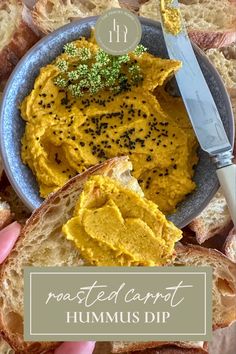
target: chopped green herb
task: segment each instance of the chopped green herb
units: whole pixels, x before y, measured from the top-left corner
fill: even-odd
[[[110,58],[109,54],[105,53],[102,49],[99,49],[96,54],[96,60],[97,64],[102,65],[100,66],[105,66],[109,64],[111,62],[111,58]]]
[[[60,75],[58,76],[54,79],[54,83],[58,86],[62,88],[63,88],[67,87],[68,81]]]
[[[60,71],[63,72],[69,71],[68,70],[68,64],[66,60],[63,60],[61,59],[57,61],[56,64]]]
[[[134,54],[138,56],[141,56],[144,52],[148,51],[146,50],[148,49],[141,44],[139,44],[134,51]]]
[[[101,49],[98,49],[96,53],[93,53],[88,47],[78,48],[73,42],[65,45],[64,50],[67,55],[74,58],[70,66],[70,62],[60,58],[56,63],[57,66],[62,73],[54,79],[54,83],[61,88],[67,88],[72,95],[76,97],[82,97],[86,91],[92,94],[96,94],[100,89],[106,88],[117,93],[129,90],[132,84],[136,84],[143,79],[142,73],[137,61],[132,59],[128,54],[120,56],[113,56],[106,53]],[[139,45],[133,53],[138,56],[142,55],[147,50],[143,45]]]
[[[64,48],[65,53],[69,55],[68,56],[74,57],[78,55],[78,49],[74,43],[68,43],[66,44],[65,44],[63,48]]]
[[[90,49],[85,47],[86,48],[79,48],[78,50],[78,54],[79,58],[83,61],[86,61],[90,59],[92,55]]]
[[[83,96],[82,95],[82,93],[81,88],[79,84],[70,84],[68,87],[69,91],[71,92],[72,96],[77,97]]]

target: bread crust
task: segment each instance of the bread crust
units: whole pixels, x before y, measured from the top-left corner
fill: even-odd
[[[101,164],[93,166],[81,174],[74,177],[58,191],[50,195],[42,204],[39,208],[35,210],[31,216],[27,221],[10,255],[0,269],[0,284],[2,284],[4,279],[4,271],[9,264],[11,256],[18,248],[37,223],[47,212],[52,204],[60,197],[68,195],[72,190],[78,192],[78,196],[82,192],[84,184],[90,175],[97,174],[110,175],[115,167],[123,166],[131,167],[127,157],[117,157],[112,159],[108,160]],[[15,354],[46,354],[50,350],[54,350],[62,343],[58,342],[24,342],[23,335],[15,334],[9,332],[4,323],[3,315],[0,307],[0,333],[3,337],[15,351]],[[1,297],[0,299],[0,305],[1,303]]]
[[[154,342],[134,342],[126,343],[125,346],[119,345],[121,346],[115,346],[113,345],[112,349],[112,353],[118,354],[118,353],[147,354],[159,354],[159,351],[167,354],[169,349],[174,354],[176,349],[177,353],[182,353],[183,350],[187,350],[186,353],[191,354],[193,349],[198,351],[195,353],[208,353],[207,350],[207,344],[203,344],[203,346],[202,347],[194,348],[194,345],[190,343],[186,342],[166,342],[164,341],[160,342],[156,342],[152,341]]]
[[[126,354],[206,354],[209,352],[203,349],[185,348],[176,347],[172,346],[165,346],[161,348],[148,349],[141,351],[130,352]]]
[[[188,32],[189,36],[193,42],[203,49],[215,48],[219,48],[228,46],[236,41],[236,33],[235,29],[230,30],[221,32],[222,31],[209,31],[191,30],[191,28]]]
[[[226,239],[225,243],[223,248],[226,256],[233,262],[236,263],[236,228],[233,228],[230,232]]]
[[[177,255],[174,261],[174,265],[181,265],[186,264],[182,259],[192,259],[195,257],[208,259],[210,264],[214,263],[217,264],[221,264],[222,268],[224,266],[225,271],[230,270],[231,274],[233,277],[232,288],[230,288],[231,293],[229,303],[224,305],[229,315],[227,320],[221,318],[219,322],[213,324],[213,330],[220,328],[224,328],[230,326],[236,319],[236,311],[235,307],[236,295],[236,268],[234,263],[224,254],[218,250],[209,248],[202,247],[197,245],[183,245],[180,243],[178,243],[175,249]]]
[[[28,25],[25,21],[23,17],[23,12],[24,6],[22,1],[18,0],[17,2],[22,12],[18,14],[21,16],[20,22],[18,26],[14,32],[9,42],[0,52],[1,71],[0,72],[0,82],[5,82],[8,78],[16,64],[32,45],[36,43],[39,38]]]

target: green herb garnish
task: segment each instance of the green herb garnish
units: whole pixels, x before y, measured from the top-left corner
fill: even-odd
[[[54,83],[59,87],[67,89],[75,97],[81,97],[88,91],[92,96],[105,88],[117,93],[129,90],[131,85],[135,85],[143,80],[141,69],[136,60],[132,59],[130,55],[113,56],[106,53],[101,49],[98,49],[96,53],[94,53],[88,48],[77,48],[74,43],[69,43],[64,46],[64,51],[69,57],[73,57],[72,63],[63,59],[56,60],[56,64],[61,73],[54,79]],[[138,45],[133,54],[136,56],[141,56],[147,49],[142,45]]]

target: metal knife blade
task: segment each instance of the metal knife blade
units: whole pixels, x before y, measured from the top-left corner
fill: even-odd
[[[182,26],[182,30],[177,36],[170,33],[165,29],[165,25],[162,23],[163,34],[170,59],[180,60],[182,63],[182,67],[175,75],[179,89],[194,130],[202,149],[208,152],[210,155],[215,156],[233,150],[227,136],[219,113],[211,93],[205,79],[197,60],[184,25]],[[179,5],[177,0],[173,0],[171,6],[178,8]]]

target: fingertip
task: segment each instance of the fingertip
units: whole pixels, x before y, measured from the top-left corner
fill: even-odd
[[[95,342],[91,341],[87,342],[66,342],[56,349],[54,354],[92,354],[95,347]]]

